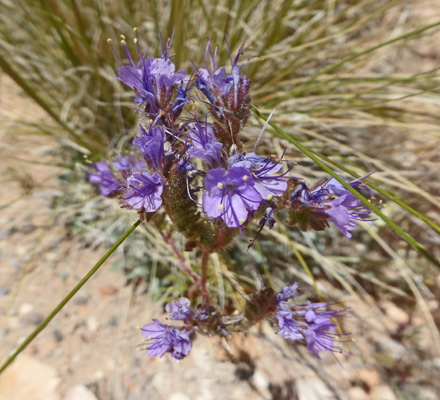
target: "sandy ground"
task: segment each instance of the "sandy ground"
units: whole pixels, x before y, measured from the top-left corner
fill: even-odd
[[[162,306],[149,301],[148,296],[134,293],[132,287],[125,286],[122,274],[111,271],[107,263],[88,283],[0,378],[0,400],[54,400],[161,399],[174,400],[271,399],[330,400],[334,399],[375,400],[415,399],[432,400],[440,398],[440,354],[438,338],[434,336],[419,306],[400,308],[399,303],[407,299],[397,296],[395,301],[377,302],[367,296],[361,300],[333,289],[332,296],[349,302],[354,311],[352,317],[346,321],[346,329],[353,332],[356,342],[351,345],[352,356],[339,356],[342,367],[329,353],[320,361],[315,359],[301,346],[290,346],[278,337],[267,323],[255,327],[248,335],[238,335],[227,343],[203,337],[198,338],[189,357],[178,363],[170,357],[152,361],[147,365],[146,353],[136,351],[136,346],[142,340],[137,327],[162,314]],[[42,320],[102,255],[106,249],[93,250],[81,248],[75,240],[67,241],[57,224],[47,224],[52,219],[51,200],[60,188],[56,179],[60,170],[53,165],[54,160],[50,153],[58,145],[52,138],[19,134],[13,123],[14,117],[34,122],[47,120],[43,113],[34,106],[7,77],[0,75],[0,168],[1,174],[0,207],[0,360],[4,359]],[[426,304],[433,313],[439,310],[439,299],[432,299]],[[433,278],[440,288],[440,274]]]

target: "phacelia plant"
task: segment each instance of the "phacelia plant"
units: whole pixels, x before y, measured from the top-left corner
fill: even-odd
[[[238,235],[246,235],[246,228],[255,221],[260,230],[273,228],[279,211],[287,210],[287,223],[303,230],[322,231],[332,223],[348,238],[359,220],[368,220],[371,212],[357,198],[334,178],[310,186],[292,174],[294,163],[285,158],[286,150],[279,156],[257,153],[257,146],[268,122],[264,126],[251,151],[243,143],[241,135],[251,114],[250,81],[245,75],[246,63],[240,63],[245,47],[241,46],[234,58],[231,54],[231,68],[216,65],[216,53],[208,42],[205,52],[205,69],[194,65],[194,71],[176,70],[170,50],[172,38],[168,40],[160,58],[150,58],[139,49],[136,28],[137,62],[132,57],[124,39],[122,45],[128,61],[124,63],[113,50],[121,65],[118,70],[119,80],[133,90],[133,100],[140,113],[139,134],[134,136],[132,153],[111,162],[105,160],[92,164],[88,172],[89,181],[98,185],[102,196],[118,198],[122,208],[135,210],[142,220],[159,225],[166,215],[172,225],[186,240],[186,250],[198,249],[202,255],[200,279],[190,274],[199,290],[191,290],[191,299],[183,297],[166,305],[172,321],[180,321],[181,326],[164,324],[155,319],[140,329],[145,340],[144,346],[149,357],[162,356],[166,353],[179,360],[187,356],[198,334],[227,336],[236,331],[244,331],[261,319],[271,319],[278,328],[278,334],[288,340],[305,342],[309,350],[319,359],[319,351],[340,352],[345,335],[338,333],[336,319],[342,317],[346,310],[332,311],[327,303],[297,303],[296,298],[303,293],[297,283],[285,287],[277,294],[269,287],[250,296],[244,310],[235,311],[233,323],[223,311],[214,308],[206,282],[209,254],[221,251]],[[348,183],[352,188],[365,190],[373,198],[364,178]]]

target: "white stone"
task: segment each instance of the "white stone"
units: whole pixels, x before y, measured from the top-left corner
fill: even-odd
[[[371,397],[376,400],[397,400],[396,396],[395,395],[389,386],[385,385],[382,385],[375,387],[371,394]]]
[[[0,400],[60,400],[58,395],[56,389],[60,381],[54,368],[49,365],[43,363],[36,358],[25,355],[21,355],[15,361],[0,377]]]
[[[169,400],[192,400],[188,396],[182,393],[172,393],[168,399]]]
[[[78,385],[73,387],[66,393],[66,395],[63,400],[97,400],[97,399],[93,392],[86,388],[86,387],[82,385]]]
[[[35,307],[31,304],[27,303],[24,303],[20,305],[18,311],[19,315],[23,316],[30,313],[34,308]]]
[[[369,398],[368,394],[361,388],[359,387],[351,387],[347,392],[347,396],[349,399],[358,400],[368,400]]]
[[[86,324],[88,329],[92,332],[96,332],[99,326],[99,325],[98,321],[96,317],[92,316],[93,317],[88,318]]]
[[[311,376],[313,377],[302,377],[295,380],[299,400],[317,400],[315,399],[324,400],[332,400],[336,399],[334,395],[326,385],[319,378]]]

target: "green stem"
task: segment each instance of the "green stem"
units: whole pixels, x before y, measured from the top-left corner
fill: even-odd
[[[368,200],[352,187],[336,173],[319,159],[309,148],[303,145],[292,137],[286,132],[270,121],[269,124],[280,136],[296,146],[299,150],[317,164],[319,167],[330,175],[342,185],[347,190],[356,197],[368,208],[372,211],[379,217],[403,239],[407,242],[422,255],[431,262],[440,270],[440,261],[433,256],[419,243],[411,236],[403,230],[393,221],[385,215],[376,207],[371,204]],[[253,111],[262,119],[266,121],[267,117],[263,116],[255,107],[252,107]]]
[[[93,275],[100,267],[120,245],[137,227],[142,222],[139,219],[131,228],[124,233],[120,238],[106,253],[69,293],[57,306],[38,326],[25,340],[11,356],[4,362],[0,368],[0,375],[14,360],[35,338],[50,322]]]

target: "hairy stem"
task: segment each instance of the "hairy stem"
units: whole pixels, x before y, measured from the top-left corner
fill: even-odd
[[[139,219],[136,223],[135,222],[106,253],[81,280],[59,304],[55,308],[38,326],[24,341],[17,349],[0,367],[0,375],[15,359],[36,337],[50,322],[72,298],[93,275],[100,267],[120,245],[137,227],[142,222]]]

